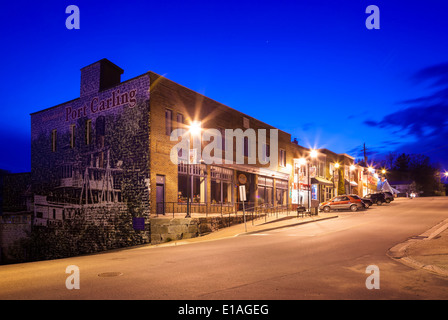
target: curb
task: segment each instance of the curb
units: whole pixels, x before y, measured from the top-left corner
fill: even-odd
[[[413,239],[411,238],[402,243],[398,244],[394,246],[388,250],[387,255],[392,259],[400,262],[410,267],[417,269],[422,269],[427,271],[444,277],[448,277],[448,271],[440,268],[434,265],[427,265],[407,256],[407,249],[412,245],[420,241],[427,241],[432,239],[444,231],[448,228],[448,219],[446,219],[425,232],[418,236]]]
[[[329,216],[331,217],[327,217],[310,220],[304,221],[299,222],[291,224],[281,226],[269,228],[253,231],[241,233],[236,235],[237,236],[254,234],[262,232],[265,232],[273,230],[301,225],[315,222],[322,221],[330,219],[338,218],[338,216]]]

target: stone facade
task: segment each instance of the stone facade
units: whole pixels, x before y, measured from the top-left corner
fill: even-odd
[[[158,244],[178,240],[194,238],[205,235],[224,228],[238,224],[244,223],[244,217],[241,215],[230,215],[221,217],[217,216],[213,217],[187,218],[159,218],[151,219],[151,244]],[[246,222],[252,221],[253,218],[263,218],[264,215],[257,215],[256,217],[252,215],[246,215]]]
[[[27,259],[18,258],[18,256],[23,256],[23,248],[20,244],[20,241],[28,238],[31,232],[31,226],[32,212],[16,212],[14,213],[5,213],[0,216],[0,264],[4,264],[12,262],[23,261]]]
[[[34,232],[52,232],[52,236],[62,242],[59,246],[66,246],[67,255],[86,253],[135,244],[149,243],[150,185],[149,149],[150,143],[149,76],[145,74],[124,82],[119,81],[123,70],[104,59],[81,69],[81,93],[80,98],[31,114],[31,140],[32,156],[31,163],[32,191],[34,195]],[[136,216],[146,220],[145,230],[133,230],[133,220]],[[64,256],[64,249],[57,253],[45,252],[41,258]],[[77,249],[69,250],[74,243]]]

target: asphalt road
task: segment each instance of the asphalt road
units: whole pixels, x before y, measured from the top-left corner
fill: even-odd
[[[340,212],[338,218],[291,227],[219,240],[164,247],[147,246],[88,256],[4,266],[0,266],[0,299],[158,299],[179,300],[240,299],[244,300],[261,299],[297,300],[314,299],[448,299],[448,279],[423,271],[408,267],[386,256],[388,249],[412,236],[419,235],[448,217],[448,197],[393,201],[389,205],[375,206],[363,212]],[[80,270],[80,289],[66,289],[66,267],[75,264]],[[366,273],[366,268],[372,265],[377,266],[379,271],[379,289],[367,289],[366,280],[370,273]]]

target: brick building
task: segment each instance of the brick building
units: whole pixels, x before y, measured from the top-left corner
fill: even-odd
[[[245,185],[248,206],[284,206],[290,208],[299,205],[314,207],[334,195],[331,164],[336,160],[328,159],[328,153],[320,151],[313,157],[311,150],[292,142],[290,134],[206,97],[153,72],[148,72],[121,83],[122,69],[104,58],[81,69],[80,98],[31,114],[32,156],[31,166],[32,190],[34,197],[34,225],[43,228],[64,228],[68,224],[76,243],[85,243],[86,249],[97,250],[150,242],[150,217],[174,213],[185,213],[187,200],[191,203],[190,213],[236,212],[240,205],[238,186]],[[213,157],[221,152],[221,161],[206,163],[201,156],[218,136],[213,136],[208,143],[203,135],[198,147],[192,140],[186,150],[178,148],[180,139],[172,139],[173,129],[183,129],[185,133],[194,122],[200,123],[201,131],[219,133],[219,142],[212,151]],[[190,158],[191,148],[195,151],[196,162],[191,164],[184,160]],[[353,164],[353,158],[347,157],[343,165]],[[243,159],[230,163],[225,159]]]

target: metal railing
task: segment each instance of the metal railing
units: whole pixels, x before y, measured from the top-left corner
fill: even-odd
[[[305,211],[297,210],[297,205],[285,204],[280,204],[276,205],[270,204],[262,204],[256,205],[255,202],[244,202],[244,209],[247,217],[252,221],[258,219],[263,218],[266,220],[270,217],[282,215],[290,216],[291,215],[303,216],[308,215],[317,215],[317,210]],[[210,215],[221,216],[221,217],[234,215],[237,216],[243,214],[243,202],[229,203],[192,202],[191,201],[189,210],[190,214],[194,214],[207,217]],[[183,202],[160,202],[156,204],[156,216],[172,216],[174,218],[176,214],[187,214],[187,203]]]
[[[201,214],[208,216],[208,214],[226,214],[235,212],[235,208],[234,204],[230,203],[221,203],[197,202],[192,202],[188,204],[190,213]],[[156,205],[156,216],[163,215],[169,215],[182,214],[186,214],[188,210],[187,209],[187,202],[157,202]]]

